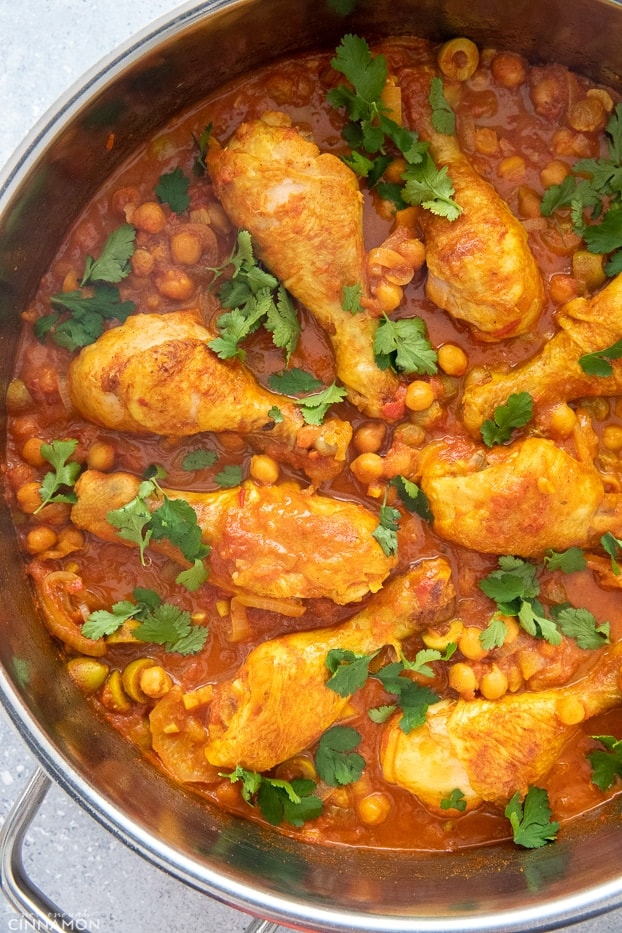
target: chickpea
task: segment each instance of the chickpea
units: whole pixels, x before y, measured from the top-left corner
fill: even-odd
[[[174,300],[183,301],[191,298],[195,289],[195,285],[191,278],[186,273],[179,269],[171,268],[158,277],[155,282],[158,292],[164,297]]]
[[[68,554],[83,547],[85,543],[85,537],[82,531],[77,528],[71,526],[61,530],[58,535],[58,540],[57,549],[65,554]]]
[[[57,535],[54,530],[44,525],[39,525],[29,531],[26,541],[26,548],[30,554],[34,555],[42,553],[54,547],[57,542]]]
[[[508,688],[508,679],[505,674],[497,665],[493,664],[491,669],[482,676],[479,683],[479,689],[482,695],[489,700],[494,700],[499,698],[507,692]]]
[[[367,825],[378,825],[384,822],[387,818],[391,809],[391,804],[389,798],[384,794],[380,792],[374,792],[356,802],[360,820]]]
[[[377,480],[382,476],[384,465],[383,458],[376,453],[370,452],[361,454],[352,461],[350,468],[352,472],[358,481],[364,484],[372,483]]]
[[[516,88],[525,83],[527,76],[527,67],[522,57],[516,53],[508,52],[502,52],[495,55],[491,63],[491,73],[496,83],[501,86],[509,89]]]
[[[457,37],[445,43],[439,51],[437,58],[439,67],[443,75],[448,78],[459,81],[465,81],[473,75],[479,64],[479,51],[476,45],[469,39],[462,37]]]
[[[527,218],[537,218],[541,216],[541,199],[534,189],[524,185],[518,188],[518,209],[521,216]]]
[[[409,384],[406,391],[405,400],[406,407],[412,411],[419,412],[427,410],[435,400],[435,395],[434,390],[430,384],[422,380],[415,380]]]
[[[377,453],[381,448],[385,438],[386,432],[386,425],[382,422],[379,421],[375,422],[369,422],[362,425],[357,429],[352,440],[359,453]]]
[[[552,433],[562,438],[569,437],[572,433],[576,426],[577,420],[576,414],[572,408],[564,402],[554,407],[551,411],[549,417],[549,426]]]
[[[249,470],[250,476],[262,485],[273,485],[278,479],[280,470],[278,462],[268,455],[253,455],[250,461]]]
[[[466,626],[460,635],[458,641],[458,647],[462,654],[470,660],[480,660],[486,656],[488,652],[482,646],[480,638],[481,630],[474,626]]]
[[[32,514],[41,506],[42,502],[40,492],[40,482],[36,481],[27,482],[17,490],[16,496],[18,504],[22,512],[28,514]]]
[[[587,98],[595,98],[599,100],[607,114],[610,114],[614,108],[614,102],[609,92],[604,89],[598,88],[591,88],[586,93]]]
[[[575,130],[582,133],[597,133],[603,130],[607,122],[608,115],[601,101],[596,97],[587,97],[574,103],[570,109],[567,116],[567,121],[570,127]]]
[[[449,672],[449,686],[466,699],[473,699],[478,685],[475,673],[471,667],[465,663],[459,662],[452,665]]]
[[[566,127],[562,127],[553,135],[553,150],[557,155],[566,156],[573,158],[586,158],[595,157],[598,153],[598,143],[594,138],[578,132]]]
[[[609,425],[604,428],[602,439],[603,445],[607,450],[619,453],[622,449],[622,427],[615,425]]]
[[[552,276],[549,282],[549,295],[554,304],[564,304],[569,301],[578,296],[579,293],[577,281],[570,275],[560,273]]]
[[[45,442],[36,436],[27,440],[22,449],[22,456],[25,461],[32,466],[37,467],[43,466],[46,462],[41,453],[41,445]]]
[[[133,186],[125,186],[114,191],[111,198],[111,208],[114,213],[120,217],[127,219],[128,210],[133,213],[140,200],[140,194],[137,188]]]
[[[547,188],[553,185],[560,185],[570,173],[570,168],[566,163],[558,159],[553,159],[540,171],[540,179],[544,187]]]
[[[438,351],[438,363],[439,367],[446,375],[457,377],[464,375],[468,367],[468,358],[465,352],[459,346],[449,343],[440,347]]]
[[[145,695],[154,699],[159,699],[169,692],[173,684],[172,679],[165,669],[158,665],[154,665],[143,670],[139,677],[140,688]]]
[[[475,129],[475,148],[478,153],[489,156],[496,155],[499,151],[499,142],[497,133],[494,129],[487,127],[479,127]]]
[[[399,285],[388,282],[380,282],[375,291],[375,297],[384,312],[389,313],[395,310],[401,302],[403,295],[403,290]]]
[[[166,225],[166,215],[163,209],[159,203],[152,201],[141,203],[133,212],[131,218],[131,223],[136,229],[152,235],[159,233],[163,230]]]
[[[393,183],[401,183],[402,179],[401,177],[407,168],[407,163],[405,159],[401,158],[396,158],[388,165],[384,176],[387,181]]]
[[[501,160],[497,169],[497,174],[502,178],[517,182],[524,178],[526,170],[526,164],[524,158],[518,155],[512,155]]]
[[[193,265],[199,262],[202,252],[202,244],[198,237],[193,233],[189,231],[182,231],[173,235],[171,239],[171,256],[174,262],[184,265]]]
[[[88,468],[102,472],[110,471],[114,466],[116,458],[116,451],[112,444],[102,441],[95,441],[88,450],[86,461]]]
[[[131,262],[132,270],[135,275],[143,278],[151,275],[154,270],[155,266],[154,256],[147,249],[141,248],[137,248],[131,258]]]

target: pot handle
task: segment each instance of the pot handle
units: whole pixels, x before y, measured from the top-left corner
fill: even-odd
[[[29,877],[25,870],[22,859],[24,838],[46,795],[51,783],[50,779],[41,769],[37,769],[22,795],[11,809],[0,831],[0,888],[12,907],[17,911],[37,930],[53,933],[64,933],[68,930],[77,929],[76,923],[45,895]]]

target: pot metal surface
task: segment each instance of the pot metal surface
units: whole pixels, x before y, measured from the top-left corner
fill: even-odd
[[[585,918],[622,904],[622,844],[619,801],[574,822],[555,845],[532,852],[501,844],[474,851],[430,855],[313,847],[217,811],[168,780],[92,714],[59,663],[58,652],[35,613],[7,508],[0,502],[0,695],[19,732],[50,775],[95,818],[142,855],[188,884],[227,903],[272,920],[312,930],[402,933],[545,930]],[[609,84],[622,88],[622,8],[613,0],[513,0],[329,0],[216,0],[187,4],[128,43],[99,70],[92,71],[64,97],[18,151],[0,179],[0,379],[4,389],[12,372],[22,310],[29,302],[59,243],[84,203],[134,147],[172,115],[200,99],[225,80],[290,52],[318,47],[334,48],[346,31],[373,37],[410,33],[437,39],[466,34],[478,43],[520,51],[532,61],[556,60]],[[112,132],[116,141],[112,151],[104,145]]]

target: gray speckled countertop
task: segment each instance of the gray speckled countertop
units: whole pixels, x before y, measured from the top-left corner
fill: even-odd
[[[116,840],[60,790],[52,788],[28,834],[24,850],[27,869],[48,895],[79,921],[74,928],[109,933],[186,933],[197,929],[208,933],[243,933],[250,918],[192,890],[157,869]],[[73,82],[102,57],[158,17],[176,8],[172,0],[90,0],[0,0],[0,167],[5,163],[36,121]],[[0,708],[0,824],[34,773],[37,764],[4,712]],[[622,929],[622,910],[571,927],[575,933],[616,933]],[[31,929],[0,896],[0,932]]]

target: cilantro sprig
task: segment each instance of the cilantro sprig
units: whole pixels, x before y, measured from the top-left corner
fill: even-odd
[[[299,408],[306,424],[321,425],[330,407],[343,401],[347,393],[345,388],[339,386],[334,382],[328,387],[305,370],[294,368],[272,374],[268,380],[269,387],[276,392],[292,396],[304,392],[309,394],[294,399]]]
[[[412,373],[432,375],[437,372],[437,355],[428,338],[425,322],[418,316],[393,321],[384,313],[374,335],[373,349],[376,364],[382,371],[391,368],[398,373]]]
[[[616,360],[622,358],[622,339],[607,347],[592,353],[582,355],[578,361],[580,366],[586,374],[605,378],[613,375],[613,367],[611,362]]]
[[[467,806],[467,802],[463,792],[458,788],[454,788],[449,795],[441,799],[440,804],[440,810],[456,810],[459,812],[464,812]]]
[[[399,510],[387,504],[387,494],[385,490],[384,501],[380,508],[378,525],[372,534],[382,549],[386,556],[396,556],[398,548],[398,540],[397,533],[399,530],[399,524],[401,516]]]
[[[115,633],[127,620],[134,619],[141,623],[132,630],[133,637],[140,641],[163,645],[167,651],[174,652],[184,655],[197,654],[204,646],[209,633],[207,626],[194,626],[190,614],[171,603],[163,602],[156,592],[147,588],[135,588],[132,595],[134,600],[125,600],[114,603],[110,610],[96,610],[88,616],[82,628],[82,635],[95,640]]]
[[[103,333],[105,320],[113,319],[123,322],[135,311],[135,304],[130,301],[122,301],[116,284],[124,279],[131,270],[130,259],[134,251],[135,228],[129,224],[123,224],[110,234],[96,259],[87,254],[83,275],[77,290],[51,295],[50,302],[55,311],[39,318],[34,325],[34,333],[42,343],[48,335],[58,345],[70,351],[91,344]],[[61,318],[61,314],[67,312],[70,316]]]
[[[515,617],[526,632],[536,638],[542,639],[554,645],[560,644],[563,636],[574,638],[580,648],[597,649],[609,642],[609,623],[598,624],[592,613],[585,609],[559,604],[551,608],[549,616],[538,598],[540,591],[540,582],[537,576],[538,567],[534,564],[512,556],[503,556],[498,559],[499,568],[480,581],[479,585],[483,592],[497,603],[497,611],[503,615]],[[499,647],[505,639],[505,625],[502,620],[494,616],[490,624],[482,633],[480,640],[485,648]],[[576,559],[566,564],[574,570],[578,568]]]
[[[388,78],[388,65],[384,55],[372,55],[367,42],[359,36],[348,34],[343,37],[331,62],[332,67],[345,76],[349,84],[341,84],[329,91],[327,100],[335,107],[344,109],[348,118],[343,130],[343,136],[353,152],[343,159],[357,175],[366,179],[370,187],[377,185],[382,197],[395,201],[399,208],[407,203],[420,205],[438,215],[454,221],[461,213],[461,209],[453,199],[454,189],[445,167],[438,170],[429,152],[429,144],[420,139],[417,133],[398,124],[388,116],[388,109],[381,99]],[[440,79],[431,84],[430,97],[434,126],[446,133],[451,129],[453,113],[445,100]],[[397,151],[407,162],[407,169],[403,175],[404,185],[388,184],[380,181],[393,159]]]
[[[584,239],[588,250],[594,253],[610,255],[605,267],[606,275],[613,276],[622,270],[622,104],[618,103],[606,126],[609,151],[607,157],[582,159],[574,164],[572,173],[565,178],[561,184],[549,187],[545,192],[541,207],[542,216],[550,216],[558,210],[569,209],[574,231]]]
[[[238,765],[232,773],[220,773],[221,777],[228,778],[232,784],[242,782],[242,798],[251,806],[257,806],[265,819],[272,825],[280,825],[283,821],[300,828],[307,820],[315,819],[321,814],[323,807],[322,800],[313,793],[316,788],[315,782],[309,779],[298,778],[291,781],[270,778],[256,772],[247,770]]]
[[[77,501],[77,497],[72,488],[81,472],[81,465],[76,461],[71,461],[70,457],[74,454],[78,444],[77,439],[56,439],[49,444],[44,442],[40,448],[41,456],[54,468],[44,475],[39,491],[41,498],[41,503],[35,510],[35,515],[48,504],[56,502],[73,503]]]
[[[218,296],[223,308],[229,309],[217,319],[218,336],[209,342],[208,346],[222,359],[237,358],[243,360],[246,355],[241,343],[262,325],[271,333],[273,342],[276,347],[284,350],[288,362],[296,347],[300,333],[300,326],[293,301],[287,291],[277,278],[265,270],[255,258],[250,233],[246,230],[240,230],[232,253],[222,266],[209,270],[215,273],[214,282],[218,281],[228,267],[233,266],[233,274],[219,286]]]
[[[486,446],[490,447],[507,442],[512,437],[514,430],[525,426],[533,416],[533,398],[529,393],[523,392],[510,394],[506,403],[495,408],[492,419],[486,419],[481,426],[481,435]]]
[[[321,737],[315,757],[315,764],[318,775],[323,782],[330,786],[342,786],[358,781],[365,767],[365,759],[355,751],[361,740],[361,735],[356,729],[346,726],[337,725],[327,730]]]
[[[190,182],[188,178],[180,168],[178,166],[170,172],[161,175],[155,189],[156,196],[161,203],[168,204],[171,209],[174,213],[182,213],[187,210],[190,205],[190,197],[188,193]]]
[[[618,777],[622,777],[622,741],[611,735],[597,735],[592,737],[603,745],[605,749],[598,749],[588,753],[587,757],[592,767],[592,782],[598,786],[601,791],[606,792],[614,783]]]
[[[517,791],[507,804],[504,813],[509,820],[512,827],[514,843],[526,848],[539,848],[555,840],[560,827],[559,823],[552,821],[552,812],[550,807],[548,795],[545,789],[534,786],[530,786],[524,799],[521,803],[520,795]]]
[[[207,578],[207,571],[203,559],[209,555],[210,548],[202,543],[202,533],[195,513],[191,506],[182,499],[171,499],[164,492],[158,481],[166,474],[158,468],[154,474],[140,483],[136,496],[125,505],[107,513],[107,520],[117,530],[118,536],[139,546],[141,562],[145,563],[145,551],[152,540],[169,540],[193,566],[177,575],[176,581],[192,591],[198,589]],[[157,498],[161,502],[157,508],[151,509],[148,499]]]

